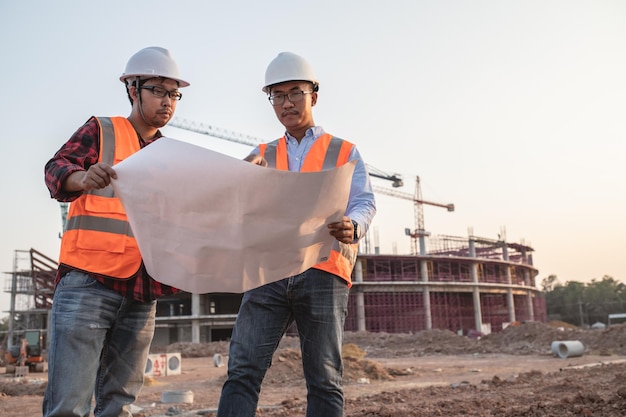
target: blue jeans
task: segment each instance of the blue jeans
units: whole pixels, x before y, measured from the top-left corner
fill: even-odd
[[[230,343],[228,366],[228,377],[223,387],[217,417],[251,417],[255,415],[262,381],[271,363],[273,355],[285,331],[295,321],[299,334],[303,368],[307,389],[307,417],[343,417],[344,401],[342,385],[343,367],[341,351],[349,290],[345,280],[326,272],[312,268],[299,275],[283,279],[246,292],[243,297]]]
[[[147,358],[154,331],[156,302],[140,303],[125,297],[103,286],[87,274],[74,271],[63,276],[55,291],[50,323],[48,384],[45,391],[42,408],[44,417],[63,416],[89,416],[92,404],[92,398],[95,393],[94,417],[131,416],[128,406],[134,402],[142,386]]]

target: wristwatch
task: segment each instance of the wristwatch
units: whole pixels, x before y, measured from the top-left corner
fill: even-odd
[[[359,239],[359,234],[360,236],[358,224],[356,221],[352,220],[351,219],[354,229],[354,233],[353,240],[355,241]]]

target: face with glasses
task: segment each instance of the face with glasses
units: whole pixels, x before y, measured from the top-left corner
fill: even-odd
[[[285,100],[289,100],[292,104],[303,100],[305,95],[306,94],[310,94],[314,91],[305,91],[297,89],[286,93],[275,93],[268,96],[268,99],[273,106],[279,106],[284,104]]]
[[[278,119],[285,127],[289,133],[297,138],[301,138],[306,130],[315,125],[313,120],[312,111],[312,107],[316,104],[317,98],[317,92],[313,92],[313,86],[311,83],[302,81],[291,81],[272,86],[269,93],[268,99],[273,108]]]
[[[140,111],[145,119],[150,125],[158,127],[164,126],[173,116],[178,101],[182,98],[182,94],[178,90],[179,87],[177,82],[173,80],[164,78],[154,78],[148,80],[142,85],[134,90],[136,99],[141,95],[141,100],[134,100],[133,109],[141,107]]]
[[[139,89],[147,90],[151,92],[155,96],[161,98],[168,97],[179,102],[182,98],[182,94],[177,90],[168,90],[164,87],[159,85],[151,85],[149,86],[143,86]]]

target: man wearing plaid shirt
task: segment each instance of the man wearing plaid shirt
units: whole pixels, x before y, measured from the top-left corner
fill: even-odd
[[[129,409],[142,387],[146,361],[154,331],[156,298],[179,291],[156,281],[147,273],[123,208],[109,182],[117,177],[112,166],[161,137],[160,129],[169,122],[182,95],[178,90],[190,84],[179,77],[179,68],[167,49],[148,46],[131,57],[121,78],[133,109],[128,117],[92,117],[74,133],[45,166],[45,181],[52,198],[62,202],[71,202],[61,248],[50,325],[48,383],[43,402],[43,416],[88,416],[92,410],[95,416],[131,416]],[[93,395],[96,403],[91,411]]]

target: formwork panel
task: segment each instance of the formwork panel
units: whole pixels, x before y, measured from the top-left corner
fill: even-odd
[[[496,283],[500,282],[500,275],[498,265],[493,264],[489,263],[485,263],[483,266],[483,282]]]
[[[545,298],[542,294],[533,297],[534,315],[535,315],[534,320],[536,321],[547,322],[547,310],[546,305]]]
[[[438,329],[448,329],[455,332],[463,331],[473,328],[474,316],[471,294],[459,293],[431,292],[431,307],[432,327]]]
[[[434,282],[439,282],[454,281],[454,278],[452,270],[452,264],[448,261],[433,261],[433,275],[429,277],[429,281]]]
[[[461,330],[463,335],[467,335],[469,331],[475,329],[475,313],[473,301],[473,298],[471,294],[459,294],[459,315],[461,327],[455,331]]]
[[[531,320],[530,312],[528,304],[528,297],[525,295],[514,295],[515,315],[516,321],[524,322],[525,321]]]
[[[506,294],[486,294],[482,293],[480,297],[481,301],[482,321],[491,325],[491,331],[495,332],[502,331],[503,323],[509,321],[509,317],[507,305],[507,299]]]
[[[352,290],[349,296],[347,309],[348,311],[344,324],[344,330],[349,331],[358,331],[357,312],[356,294]]]
[[[449,260],[437,260],[433,262],[433,271],[432,275],[429,275],[429,281],[434,282],[471,282],[470,264],[468,263],[460,262],[456,260],[453,261]]]
[[[423,302],[423,297],[421,292],[413,293],[409,292],[387,293],[368,293],[364,294],[365,314],[365,323],[367,331],[377,332],[400,333],[419,331],[425,329],[425,320]],[[347,330],[357,330],[356,305],[356,298],[351,296],[349,303],[349,313],[344,328]]]
[[[421,280],[420,267],[420,259],[400,259],[401,265],[401,269],[402,281],[417,281]]]
[[[417,281],[421,280],[420,267],[420,259],[415,257],[381,257],[371,258],[367,260],[364,273],[364,281]]]
[[[391,261],[387,258],[381,259],[377,258],[373,258],[368,260],[366,264],[367,278],[368,281],[392,281],[391,265]]]

